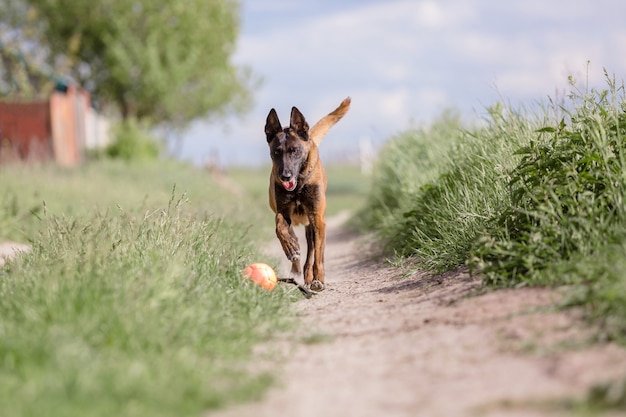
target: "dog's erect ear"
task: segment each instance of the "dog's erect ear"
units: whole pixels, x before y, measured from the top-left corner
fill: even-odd
[[[294,130],[301,138],[308,141],[309,139],[309,126],[301,112],[295,107],[292,108],[290,123],[290,128]]]
[[[269,113],[266,120],[265,130],[267,141],[270,142],[275,136],[278,133],[282,130],[282,126],[278,118],[276,111],[272,108]]]

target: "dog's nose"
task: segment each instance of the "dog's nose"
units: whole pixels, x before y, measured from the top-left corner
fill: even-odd
[[[292,174],[290,171],[283,171],[280,176],[282,181],[287,181],[291,179],[293,175]]]

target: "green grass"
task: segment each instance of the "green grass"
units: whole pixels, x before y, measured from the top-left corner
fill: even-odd
[[[46,415],[51,416],[173,416],[196,415],[227,404],[257,398],[272,383],[272,375],[249,371],[253,347],[296,325],[288,305],[300,295],[287,286],[268,293],[240,277],[244,266],[254,261],[273,262],[259,253],[259,243],[269,237],[254,224],[264,213],[247,209],[260,203],[251,196],[232,193],[201,171],[178,163],[164,162],[133,165],[103,161],[75,169],[63,169],[47,166],[4,166],[0,172],[0,194],[7,196],[0,217],[3,237],[31,243],[33,251],[0,268],[0,407],[3,415],[20,416]]]
[[[210,211],[220,214],[233,213],[235,218],[251,204],[258,203],[251,194],[241,198],[226,185],[216,181],[207,173],[189,166],[170,161],[127,163],[120,161],[102,160],[71,169],[48,165],[14,165],[0,166],[0,195],[4,196],[0,203],[0,239],[29,240],[39,226],[39,219],[45,209],[49,215],[60,215],[68,217],[89,215],[97,211],[116,211],[119,207],[136,215],[143,210],[166,204],[174,187],[179,194],[184,193],[189,202],[184,210],[197,212]]]
[[[609,89],[572,96],[572,106],[566,110],[562,118],[538,130],[538,136],[516,152],[522,158],[510,173],[509,190],[509,205],[488,224],[484,233],[476,243],[470,258],[470,267],[485,277],[485,283],[496,286],[527,285],[569,285],[573,294],[568,304],[582,306],[589,317],[599,324],[604,337],[626,342],[626,275],[623,262],[626,242],[626,208],[624,204],[626,191],[626,104],[623,87],[608,79]]]
[[[489,219],[504,208],[507,202],[506,172],[516,162],[512,155],[518,145],[525,142],[528,135],[532,135],[537,124],[501,105],[497,105],[490,109],[490,117],[485,122],[486,126],[470,130],[462,127],[460,119],[453,113],[445,113],[428,128],[406,132],[389,143],[382,153],[374,174],[373,186],[366,205],[357,216],[363,228],[378,231],[387,251],[402,257],[412,256],[420,260],[422,267],[437,271],[444,271],[464,264],[476,239]]]
[[[414,209],[414,201],[423,187],[438,177],[446,163],[449,153],[461,134],[460,129],[461,124],[458,114],[448,111],[434,121],[431,127],[404,132],[390,139],[386,146],[380,153],[372,178],[370,191],[367,195],[365,204],[354,220],[362,227],[376,230],[392,250],[407,253],[413,249],[405,243],[408,237],[405,233],[405,213]]]

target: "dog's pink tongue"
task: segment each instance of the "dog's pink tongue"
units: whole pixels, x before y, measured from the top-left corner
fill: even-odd
[[[286,181],[282,183],[285,189],[289,191],[293,190],[296,186],[296,181],[297,180],[293,179],[289,181]]]

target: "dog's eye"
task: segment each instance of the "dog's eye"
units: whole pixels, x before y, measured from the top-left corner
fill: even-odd
[[[298,156],[300,151],[298,148],[293,148],[289,149],[288,153],[294,156]]]

